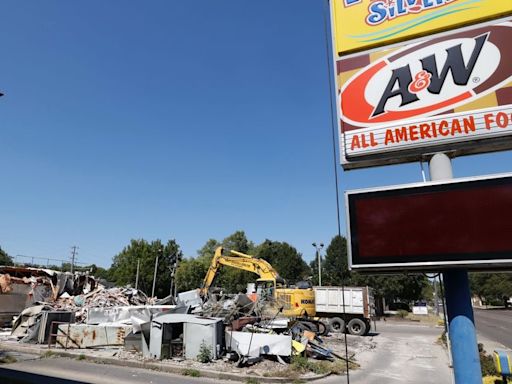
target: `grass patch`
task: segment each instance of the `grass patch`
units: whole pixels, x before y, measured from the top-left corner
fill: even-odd
[[[330,374],[340,375],[346,373],[346,364],[344,360],[326,361],[314,361],[302,356],[293,356],[290,365],[285,369],[270,372],[263,376],[285,377],[289,379],[293,382],[300,382],[300,376],[311,372],[318,375]],[[356,369],[360,366],[353,362],[349,362],[349,369]]]
[[[200,377],[201,375],[200,371],[196,369],[185,369],[182,371],[182,375],[185,376],[196,377]]]
[[[77,356],[76,360],[85,360],[86,358],[87,357],[83,354],[79,354],[81,355]]]
[[[245,384],[257,384],[261,383],[255,378],[247,378],[247,381],[246,379]]]
[[[6,364],[13,363],[17,362],[17,359],[14,357],[8,354],[3,354],[1,355],[0,356],[0,364]]]
[[[56,353],[51,350],[48,350],[42,354],[41,357],[42,358],[50,358],[56,355]]]
[[[438,337],[437,342],[437,343],[441,345],[445,348],[447,348],[448,347],[447,342],[446,331],[442,331],[444,332]]]

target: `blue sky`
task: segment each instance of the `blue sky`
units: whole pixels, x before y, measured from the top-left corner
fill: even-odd
[[[0,4],[0,90],[6,94],[0,100],[0,246],[10,254],[68,259],[71,245],[80,246],[78,261],[109,266],[112,258],[133,238],[176,240],[189,257],[210,238],[222,239],[237,230],[244,230],[250,240],[258,243],[268,239],[292,243],[309,261],[314,255],[313,241],[328,243],[336,231],[336,207],[322,1],[301,0],[139,1],[10,1]],[[418,163],[341,173],[339,188],[344,189],[422,181]],[[511,171],[511,152],[455,159],[455,177]]]

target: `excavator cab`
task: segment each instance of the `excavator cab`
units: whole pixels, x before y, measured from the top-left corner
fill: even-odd
[[[258,279],[257,278],[256,285],[256,292],[258,296],[259,297],[264,300],[268,300],[269,301],[274,299],[275,298],[276,290],[278,287],[276,280]]]

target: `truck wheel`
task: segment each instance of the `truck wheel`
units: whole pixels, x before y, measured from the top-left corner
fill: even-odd
[[[318,321],[317,326],[318,330],[318,334],[321,336],[327,336],[329,332],[329,325],[321,321]]]
[[[361,336],[365,334],[367,330],[367,324],[362,320],[358,318],[354,318],[349,321],[348,326],[348,332],[353,335],[356,335]]]
[[[345,321],[342,319],[338,317],[334,317],[334,318],[329,319],[329,323],[331,328],[333,332],[342,332],[342,334],[345,330]]]

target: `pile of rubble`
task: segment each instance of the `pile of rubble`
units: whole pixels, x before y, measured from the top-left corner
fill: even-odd
[[[115,288],[105,289],[100,285],[97,289],[86,294],[72,296],[66,293],[62,295],[52,303],[48,303],[53,310],[62,311],[69,311],[74,313],[76,323],[84,323],[87,319],[87,314],[90,308],[105,308],[146,305],[150,303],[146,295],[141,291],[130,288]]]
[[[22,310],[39,302],[54,302],[64,295],[73,296],[75,295],[86,294],[96,289],[99,286],[94,278],[86,273],[78,273],[74,274],[47,269],[13,266],[0,266],[0,325],[11,321],[12,317],[19,314]]]
[[[107,289],[88,276],[77,276],[53,271],[32,269],[23,271],[17,270],[0,274],[1,297],[12,293],[17,284],[31,287],[25,294],[31,298],[13,323],[12,337],[22,342],[41,343],[67,348],[124,347],[124,351],[134,351],[139,354],[139,358],[160,360],[169,359],[176,361],[223,361],[237,367],[249,366],[266,359],[283,364],[289,364],[293,356],[299,355],[321,360],[332,361],[343,358],[326,345],[321,337],[328,332],[316,326],[314,322],[293,320],[281,317],[279,309],[257,296],[244,294],[230,295],[209,295],[203,298],[198,290],[179,293],[177,305],[163,305],[138,290],[130,288],[113,288]]]

